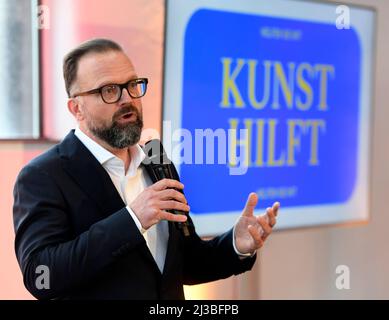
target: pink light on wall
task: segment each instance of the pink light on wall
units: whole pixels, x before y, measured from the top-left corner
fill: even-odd
[[[109,38],[119,43],[124,49],[132,60],[137,70],[138,74],[149,78],[149,89],[147,94],[143,99],[145,128],[152,128],[160,132],[161,112],[163,49],[164,6],[162,0],[153,1],[135,0],[113,0],[109,1],[97,0],[43,0],[42,3],[50,8],[50,28],[41,32],[42,82],[43,125],[43,133],[45,137],[59,141],[71,129],[75,127],[76,123],[68,111],[66,105],[67,98],[62,75],[62,59],[67,52],[80,43],[89,39],[99,37]]]

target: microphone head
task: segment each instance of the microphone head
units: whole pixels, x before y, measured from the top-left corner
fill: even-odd
[[[171,164],[171,162],[168,158],[161,142],[159,139],[153,139],[145,143],[145,145],[143,149],[147,157],[144,159],[143,163],[147,165],[150,164],[156,165],[163,164]]]

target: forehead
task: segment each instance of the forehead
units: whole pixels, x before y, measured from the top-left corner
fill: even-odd
[[[81,58],[78,64],[77,76],[77,80],[80,86],[88,88],[109,83],[121,83],[127,81],[131,78],[135,78],[137,75],[134,67],[131,61],[124,52],[116,51],[107,51],[109,52],[97,53],[90,53]]]

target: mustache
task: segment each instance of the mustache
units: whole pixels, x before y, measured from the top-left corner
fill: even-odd
[[[121,107],[117,112],[115,112],[112,118],[113,120],[114,121],[118,119],[125,114],[130,113],[130,112],[135,113],[138,119],[141,119],[141,116],[139,111],[136,107],[132,105],[128,105],[128,106]]]

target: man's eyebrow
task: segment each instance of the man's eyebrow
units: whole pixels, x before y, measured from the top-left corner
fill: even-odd
[[[123,84],[128,82],[129,81],[133,80],[138,79],[138,76],[136,75],[129,78],[129,79],[123,82],[117,82],[109,80],[110,81],[104,81],[100,84],[95,87],[96,88],[100,88],[106,85],[119,84]]]

